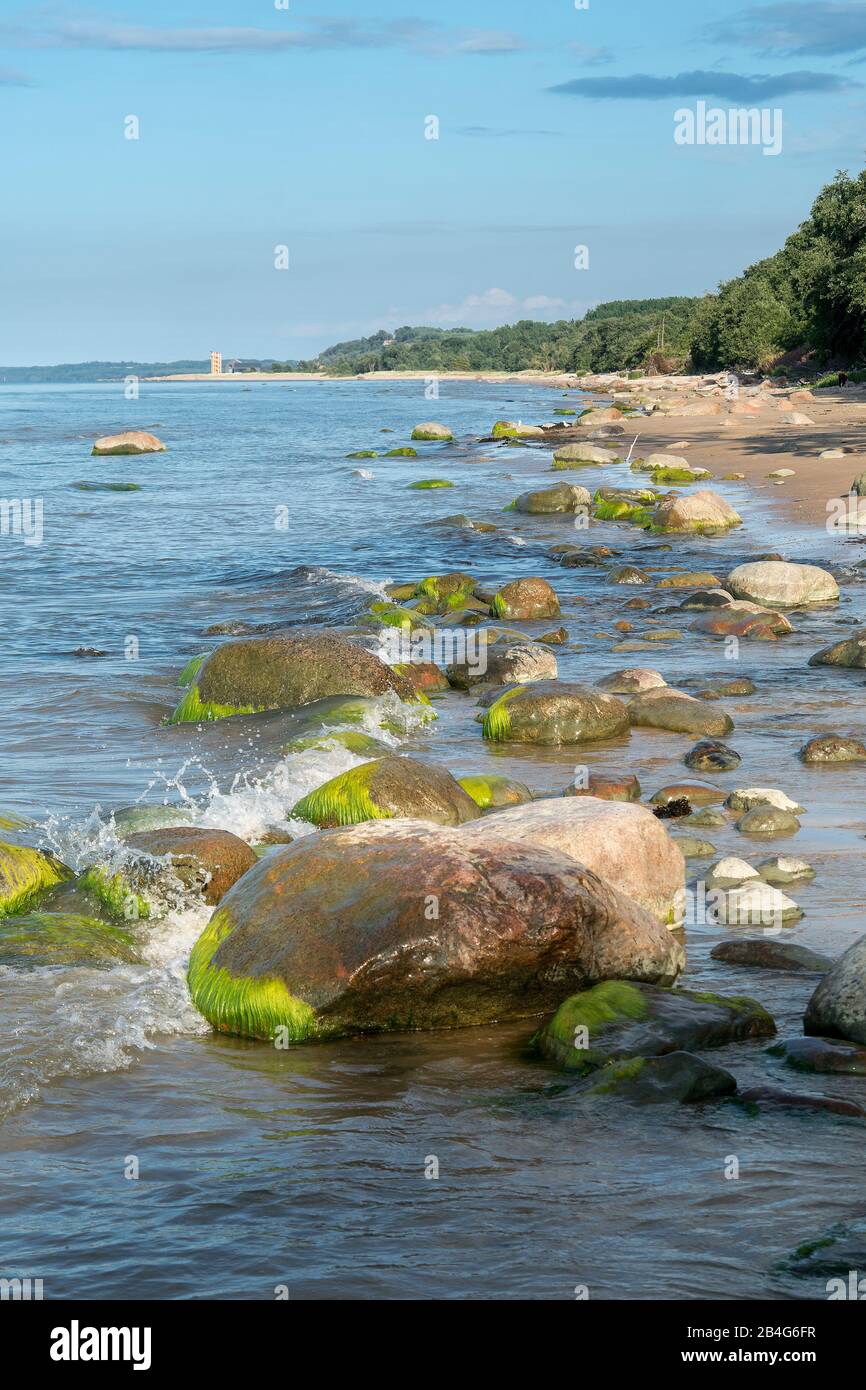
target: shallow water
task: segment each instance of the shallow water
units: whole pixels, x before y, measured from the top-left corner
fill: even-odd
[[[0,676],[0,730],[5,772],[2,806],[36,818],[42,838],[76,865],[119,852],[109,812],[136,801],[184,801],[198,821],[253,838],[305,792],[356,760],[341,750],[281,755],[293,721],[268,715],[195,729],[164,726],[182,664],[220,639],[201,635],[215,621],[347,623],[387,581],[462,568],[490,583],[537,572],[556,584],[574,649],[556,648],[562,678],[592,681],[622,665],[652,665],[671,683],[698,690],[712,679],[751,675],[759,693],[722,703],[737,727],[727,740],[744,759],[736,772],[695,777],[681,764],[692,738],[649,731],[579,749],[583,765],[637,772],[646,795],[672,780],[780,787],[806,807],[799,834],[781,842],[748,841],[732,827],[693,832],[752,861],[791,852],[817,867],[815,883],[790,892],[807,914],[784,937],[834,954],[863,931],[864,773],[856,768],[804,769],[795,752],[821,728],[866,736],[865,673],[807,667],[808,656],[866,615],[866,588],[849,569],[840,604],[794,616],[797,633],[777,643],[741,643],[738,661],[725,660],[725,645],[687,631],[694,614],[625,611],[627,599],[653,590],[609,585],[604,570],[560,570],[545,552],[554,541],[575,539],[571,520],[502,513],[503,505],[547,471],[549,452],[477,442],[495,418],[552,419],[558,395],[524,385],[443,384],[440,402],[425,401],[422,383],[144,386],[139,402],[125,402],[119,387],[0,388],[1,495],[44,498],[44,544],[1,536],[5,657]],[[208,913],[181,901],[147,936],[146,964],[108,969],[0,970],[0,1275],[43,1277],[47,1296],[270,1298],[281,1283],[296,1297],[572,1297],[576,1284],[608,1298],[823,1297],[823,1292],[772,1270],[780,1256],[836,1219],[861,1214],[862,1121],[787,1111],[749,1116],[736,1106],[586,1109],[557,1074],[522,1054],[527,1025],[274,1050],[212,1035],[187,1000],[186,956]],[[747,524],[724,538],[661,541],[620,526],[594,523],[591,538],[651,572],[700,567],[724,576],[736,563],[771,548],[793,559],[850,567],[864,555],[861,541],[798,530],[737,484],[719,484]],[[475,698],[454,693],[437,702],[438,723],[409,731],[399,746],[445,762],[457,775],[493,767],[544,791],[561,790],[574,778],[576,751],[492,747],[481,740]],[[796,1032],[815,979],[722,966],[708,952],[729,928],[691,928],[686,983],[761,998],[785,1033]],[[866,1078],[800,1077],[751,1042],[712,1054],[746,1083],[866,1100]],[[424,418],[448,420],[459,443],[419,446],[419,460],[346,460],[350,450],[399,446]],[[92,436],[124,428],[153,429],[170,452],[138,458],[91,459]],[[685,637],[635,652],[613,651],[621,616],[641,633],[663,625]],[[461,511],[498,525],[490,535],[430,526],[430,519]],[[632,481],[620,465],[556,476],[589,485]],[[139,492],[82,492],[76,481],[138,481]],[[452,479],[448,491],[407,491],[417,477]],[[140,1158],[139,1180],[123,1178],[127,1156]],[[740,1180],[723,1177],[729,1155],[740,1158]],[[424,1178],[428,1157],[439,1158],[439,1179]]]

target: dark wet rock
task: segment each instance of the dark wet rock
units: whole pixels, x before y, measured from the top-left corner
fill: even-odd
[[[720,589],[712,589],[710,590],[700,590],[690,594],[678,605],[679,610],[692,611],[709,611],[731,607],[733,601],[730,594]]]
[[[667,687],[659,690],[647,690],[633,697],[628,703],[628,714],[631,725],[654,728],[697,736],[720,737],[730,732],[734,723],[727,714],[707,707],[706,703],[675,689]]]
[[[70,654],[77,658],[82,658],[91,659],[104,657],[107,654],[104,650],[91,647],[80,647],[73,650]]]
[[[618,1099],[642,1105],[677,1102],[682,1103],[696,1103],[736,1093],[737,1081],[730,1072],[688,1052],[678,1050],[659,1057],[639,1058],[611,1063],[594,1076],[586,1094],[593,1096],[611,1095]]]
[[[770,937],[725,940],[712,949],[711,958],[733,965],[756,967],[798,973],[824,973],[833,965],[832,960],[803,946],[776,940]]]
[[[757,687],[751,679],[743,677],[717,683],[712,686],[713,693],[722,698],[748,696],[756,693]]]
[[[565,627],[560,627],[538,637],[537,641],[543,644],[556,646],[563,645],[569,640],[570,635],[568,631]]]
[[[804,763],[811,764],[845,763],[866,761],[866,746],[860,739],[831,734],[813,736],[800,750],[799,757]]]
[[[625,610],[645,610],[651,607],[651,601],[646,598],[635,596],[624,604]]]
[[[643,571],[633,566],[623,566],[610,571],[608,575],[608,583],[622,585],[639,585],[650,583],[650,576]]]
[[[559,602],[555,592],[547,581],[538,577],[513,580],[501,588],[494,596],[491,606],[492,614],[501,620],[514,621],[525,621],[558,617],[560,613]]]
[[[277,709],[291,709],[331,696],[380,696],[392,690],[400,699],[417,699],[411,685],[372,653],[355,644],[329,634],[315,633],[296,637],[272,636],[237,640],[220,645],[205,660],[172,717],[172,723],[217,719],[230,715]]]
[[[831,1299],[862,1299],[866,1288],[860,1288],[861,1271],[866,1270],[866,1217],[834,1223],[822,1234],[801,1244],[787,1259],[781,1262],[781,1268],[797,1276],[834,1281],[836,1286],[822,1290],[822,1295]]]
[[[736,822],[736,829],[745,835],[767,837],[787,836],[796,833],[800,828],[800,822],[793,813],[771,805],[755,805]]]
[[[527,1017],[553,1007],[567,989],[583,989],[605,978],[672,979],[682,967],[683,951],[666,928],[587,869],[560,854],[493,836],[485,843],[467,839],[465,832],[405,821],[361,825],[306,837],[259,862],[226,896],[192,951],[188,978],[194,1003],[217,1030],[268,1040],[281,1028],[289,1040],[354,1033],[456,1027]]]
[[[553,746],[608,738],[628,731],[629,721],[625,705],[615,696],[588,686],[555,681],[541,681],[528,686],[516,686],[506,692],[489,709],[483,724],[484,737],[495,742],[509,741]]]
[[[778,1042],[768,1049],[770,1054],[782,1058],[787,1065],[798,1071],[814,1074],[836,1074],[866,1076],[866,1048],[858,1047],[845,1043],[817,1037],[795,1037]]]
[[[808,664],[812,666],[827,665],[859,669],[866,668],[866,628],[860,630],[853,636],[820,650],[811,657]]]
[[[292,810],[293,816],[325,828],[353,825],[370,820],[406,817],[448,826],[459,825],[480,815],[479,806],[446,769],[411,757],[388,755],[359,765],[331,779],[299,801]]]
[[[573,784],[566,788],[563,794],[567,796],[590,796],[605,800],[621,802],[640,801],[641,791],[640,783],[635,775],[626,773],[620,774],[590,771],[588,777],[586,787],[577,786]]]
[[[761,1110],[783,1108],[822,1112],[855,1118],[866,1118],[866,1110],[856,1102],[830,1097],[809,1094],[789,1092],[771,1087],[754,1087],[740,1093],[739,1098],[744,1105]]]
[[[214,636],[218,635],[239,636],[250,634],[258,630],[258,625],[243,620],[231,619],[214,623],[203,630],[203,636]]]
[[[257,862],[255,852],[239,837],[227,831],[183,825],[132,833],[124,837],[127,846],[156,858],[169,857],[174,875],[190,890],[201,892],[206,902],[216,904],[234,883]]]
[[[804,1033],[811,1035],[839,1037],[866,1045],[866,936],[862,936],[849,947],[818,986],[808,1004],[804,1019]]]
[[[732,770],[739,766],[742,761],[740,755],[723,743],[713,740],[702,740],[684,756],[684,763],[693,770],[704,772],[722,772]]]
[[[536,1041],[542,1053],[566,1070],[589,1073],[611,1062],[635,1058],[667,1055],[673,1052],[703,1050],[746,1039],[773,1036],[776,1027],[770,1014],[754,1000],[613,980],[568,998],[538,1033]]]

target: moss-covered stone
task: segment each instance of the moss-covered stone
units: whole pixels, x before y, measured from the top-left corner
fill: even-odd
[[[540,681],[506,690],[488,710],[483,723],[484,738],[496,742],[510,741],[552,746],[610,738],[627,731],[629,724],[626,706],[616,697],[588,686],[555,681]]]
[[[449,488],[454,486],[453,482],[447,480],[437,479],[428,479],[426,480],[419,480],[409,484],[408,487],[411,490],[433,490]]]
[[[339,775],[309,794],[295,805],[292,815],[325,828],[357,824],[365,821],[403,817],[425,820],[442,825],[457,825],[478,817],[478,806],[446,769],[411,758],[389,755],[363,764]]]
[[[43,893],[58,884],[72,878],[72,872],[53,856],[33,848],[0,841],[0,917],[22,912]]]
[[[666,988],[658,986],[611,980],[567,999],[535,1037],[541,1052],[565,1070],[586,1074],[610,1063],[641,1057],[660,1056],[679,1051],[699,1051],[744,1039],[771,1036],[776,1032],[772,1016],[757,1002],[748,998]]]
[[[0,920],[0,962],[6,965],[83,966],[108,965],[116,962],[135,963],[140,959],[135,941],[127,932],[94,919],[71,913],[38,911]]]
[[[378,452],[374,450],[359,450],[350,453],[345,456],[349,459],[366,459],[378,457]]]
[[[222,941],[232,932],[233,920],[222,908],[217,910],[192,950],[188,972],[188,982],[193,1003],[218,1031],[241,1036],[268,1040],[273,1038],[279,1029],[287,1041],[300,1042],[316,1032],[316,1017],[313,1008],[291,993],[283,981],[273,975],[237,976],[211,962]]]
[[[525,784],[504,776],[489,774],[475,774],[458,779],[460,785],[482,810],[503,808],[532,801],[532,794]]]
[[[412,458],[418,457],[418,451],[411,447],[407,446],[397,447],[384,453],[385,458],[403,457]]]
[[[76,887],[82,892],[91,896],[113,918],[126,921],[147,920],[151,915],[150,904],[132,885],[126,875],[120,870],[113,873],[95,865],[79,876]]]

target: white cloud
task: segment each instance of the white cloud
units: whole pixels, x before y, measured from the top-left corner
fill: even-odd
[[[468,294],[459,304],[441,304],[425,311],[422,316],[414,318],[413,322],[460,326],[491,326],[533,315],[544,317],[555,312],[566,315],[580,306],[578,302],[538,294],[521,298],[506,290],[494,287],[481,292]]]

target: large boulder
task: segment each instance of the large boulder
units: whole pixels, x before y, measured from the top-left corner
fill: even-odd
[[[662,921],[671,920],[677,896],[683,892],[685,881],[684,859],[677,845],[651,811],[640,805],[585,796],[545,799],[493,813],[463,832],[472,843],[484,844],[492,836],[540,847],[563,854],[587,867]]]
[[[866,668],[866,627],[859,630],[852,636],[817,652],[809,660],[809,666],[828,665],[859,669]]]
[[[166,451],[166,446],[154,435],[141,431],[128,431],[115,435],[102,437],[96,440],[92,448],[92,455],[134,455]]]
[[[616,1061],[666,1055],[672,1052],[697,1051],[747,1039],[772,1036],[776,1029],[772,1018],[762,1006],[752,999],[691,992],[611,979],[565,1000],[535,1039],[542,1053],[563,1069],[587,1074]]]
[[[24,911],[36,898],[49,889],[72,877],[71,871],[52,855],[24,846],[0,842],[0,917]]]
[[[404,820],[396,824],[374,823],[309,836],[259,862],[225,897],[192,952],[188,976],[193,1001],[216,1029],[251,1038],[293,1040],[353,1033],[464,1026],[527,1017],[555,1006],[565,992],[615,977],[671,982],[683,967],[683,949],[668,930],[586,868],[552,851],[491,837],[486,844],[471,843],[464,832]]]
[[[544,515],[562,513],[574,513],[589,509],[591,502],[591,495],[586,488],[563,482],[537,490],[524,493],[517,498],[514,505],[518,512],[534,515]]]
[[[778,561],[766,561],[743,564],[734,569],[727,577],[727,585],[735,598],[752,601],[766,608],[788,608],[838,600],[840,591],[833,575],[817,566]]]
[[[293,807],[292,815],[325,828],[358,824],[365,821],[395,818],[411,818],[449,826],[458,825],[481,815],[479,807],[447,770],[411,757],[389,755],[359,765],[333,778],[306,796]]]
[[[658,504],[653,515],[653,526],[659,529],[672,532],[696,532],[723,530],[741,524],[741,517],[720,495],[708,489],[701,489],[686,497],[671,494],[663,498]]]
[[[627,732],[630,721],[625,705],[615,696],[588,686],[555,681],[542,681],[508,690],[489,708],[483,722],[484,737],[495,742],[509,741],[554,746],[603,739]]]
[[[503,586],[495,595],[491,606],[493,614],[501,620],[524,621],[557,617],[560,613],[560,606],[556,593],[547,581],[539,577],[530,577],[512,581]]]
[[[229,642],[215,649],[203,663],[173,715],[171,723],[194,722],[275,709],[290,709],[336,695],[374,697],[392,691],[404,701],[417,698],[411,685],[374,654],[353,643],[323,632],[294,637],[275,635],[248,638]]]
[[[705,737],[719,738],[730,732],[734,723],[727,714],[714,708],[711,704],[671,687],[646,689],[632,698],[628,703],[628,717],[631,724],[637,727],[647,727]]]
[[[818,986],[808,1003],[804,1019],[804,1031],[808,1034],[843,1038],[858,1043],[866,1043],[866,934],[857,940],[840,958]]]
[[[132,833],[126,836],[125,843],[130,847],[158,859],[168,856],[175,876],[189,889],[200,891],[208,904],[216,904],[234,883],[258,861],[255,852],[239,837],[227,831],[185,825]]]

